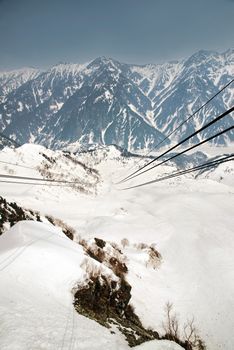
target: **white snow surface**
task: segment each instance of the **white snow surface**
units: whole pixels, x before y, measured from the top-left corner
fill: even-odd
[[[149,342],[142,344],[139,346],[135,347],[136,349],[149,350],[181,350],[182,348],[178,345],[173,342],[165,341],[159,341],[161,342],[155,341],[149,341]]]
[[[76,229],[77,235],[87,239],[97,237],[120,244],[122,239],[127,238],[130,243],[122,250],[127,258],[128,273],[127,278],[132,287],[132,297],[131,302],[144,325],[162,333],[165,303],[172,302],[182,329],[185,322],[193,317],[200,336],[206,343],[208,350],[232,350],[234,345],[234,315],[234,256],[234,162],[223,164],[213,171],[202,175],[195,179],[191,174],[152,185],[121,192],[123,185],[115,185],[116,181],[127,175],[139,165],[139,158],[123,158],[114,146],[90,153],[82,153],[77,155],[77,159],[98,170],[102,179],[96,195],[85,195],[67,188],[47,187],[28,185],[0,184],[1,195],[7,199],[27,208],[38,210],[43,214],[49,214],[61,219]],[[71,290],[75,283],[83,278],[83,272],[80,266],[84,257],[84,253],[75,242],[70,241],[59,231],[45,224],[21,222],[0,237],[0,278],[2,287],[0,293],[1,326],[0,346],[1,350],[29,349],[69,349],[72,341],[72,349],[122,349],[129,348],[120,334],[113,334],[96,323],[85,318],[73,311]],[[8,156],[13,164],[20,161],[32,167],[38,164],[40,146],[26,145],[15,151],[7,149],[0,152],[0,160]],[[135,247],[140,243],[153,244],[162,256],[161,264],[155,269],[146,264],[145,255]],[[170,342],[153,341],[137,347],[144,349],[177,350],[179,346]],[[172,166],[158,167],[154,174],[141,176],[127,184],[135,184],[175,170]],[[24,169],[24,174],[35,175],[36,170]],[[16,166],[12,168],[17,174]]]
[[[105,348],[122,349],[128,348],[123,340],[111,334],[107,329],[94,322],[78,314],[73,307],[71,290],[84,273],[80,266],[84,257],[84,253],[81,248],[52,226],[41,223],[21,221],[1,237],[0,254],[1,258],[0,263],[1,284],[0,297],[1,330],[0,345],[1,350],[10,349],[28,349],[32,350],[47,349],[101,349]]]

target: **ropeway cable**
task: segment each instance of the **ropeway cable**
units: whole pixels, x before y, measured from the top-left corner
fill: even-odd
[[[153,169],[181,155],[209,141],[216,137],[217,137],[225,133],[226,132],[230,131],[234,129],[234,126],[232,126],[204,140],[197,144],[192,146],[177,154],[155,165],[148,169],[147,169],[140,173],[136,175],[129,179],[129,180],[138,176]]]
[[[69,184],[75,184],[78,182],[76,181],[69,181],[61,180],[47,179],[31,177],[21,176],[12,175],[0,174],[0,178],[7,178],[11,179],[28,180],[37,181],[52,182],[59,183],[64,184],[62,183]]]
[[[209,168],[213,168],[213,167],[226,162],[233,161],[234,159],[234,152],[233,154],[226,156],[217,160],[211,161],[205,163],[188,169],[170,174],[166,176],[153,180],[147,182],[132,186],[121,189],[122,190],[126,190],[141,187],[155,183],[171,179],[172,178],[184,175],[188,173],[204,169]]]
[[[181,123],[173,130],[166,136],[164,137],[162,141],[161,141],[153,148],[148,151],[144,157],[146,157],[155,150],[168,139],[170,139],[171,135],[172,135],[179,129],[188,121],[192,118],[201,110],[208,104],[223,91],[230,85],[234,82],[234,79],[233,79],[228,83],[214,95],[201,106],[193,113]],[[140,160],[129,169],[130,170],[139,164],[142,160],[141,158]]]
[[[60,187],[69,187],[73,185],[71,184],[59,184],[45,183],[41,183],[39,182],[35,183],[31,182],[15,181],[0,180],[0,183],[17,184],[24,185],[41,186],[46,186],[55,187],[53,186]],[[75,183],[74,184],[75,186]]]
[[[196,135],[209,127],[225,117],[227,115],[233,112],[234,111],[234,107],[231,108],[220,115],[190,135],[178,143],[177,144],[161,154],[146,164],[136,171],[126,177],[117,183],[118,184],[125,182],[140,175],[153,168],[154,168],[154,166],[144,171],[140,171],[142,170],[171,151],[175,149]],[[176,155],[178,156],[182,154],[186,152],[184,151]],[[197,145],[202,144],[201,142]],[[195,145],[194,149],[197,146]],[[163,163],[167,161],[167,160],[163,162]],[[167,159],[170,160],[171,158]]]

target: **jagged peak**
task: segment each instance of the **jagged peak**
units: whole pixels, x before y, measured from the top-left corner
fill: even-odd
[[[184,62],[185,66],[189,66],[193,64],[199,64],[199,63],[207,61],[207,59],[213,58],[218,55],[219,55],[216,51],[202,50],[204,49],[200,50],[191,55],[190,57],[184,60]]]
[[[189,57],[187,59],[183,60],[184,64],[187,66],[194,64],[196,65],[201,63],[205,63],[209,61],[223,61],[225,62],[226,60],[231,58],[231,60],[234,53],[234,49],[232,47],[224,52],[219,52],[212,50],[206,50],[202,49],[196,52]]]
[[[101,56],[99,57],[98,57],[92,61],[90,63],[87,67],[88,68],[92,68],[96,69],[105,67],[110,68],[112,68],[118,70],[121,65],[121,63],[114,59],[105,57],[106,56]]]
[[[40,69],[33,67],[22,67],[22,68],[10,70],[8,71],[0,71],[0,77],[6,76],[23,75],[36,73],[40,73]]]
[[[118,62],[110,57],[102,56],[100,56],[96,58],[92,61],[91,60],[91,64],[103,63],[105,64],[109,63]]]
[[[84,69],[86,68],[87,64],[72,63],[60,62],[50,68],[48,71],[50,73],[58,73],[62,75],[63,74],[68,74],[70,73],[75,74],[79,73]]]

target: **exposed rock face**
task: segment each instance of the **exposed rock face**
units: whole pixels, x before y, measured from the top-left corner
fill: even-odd
[[[130,347],[133,347],[147,341],[155,339],[161,340],[165,339],[173,341],[186,350],[205,350],[205,344],[195,333],[193,321],[186,326],[193,332],[189,338],[184,337],[180,338],[176,316],[169,311],[165,329],[165,334],[160,336],[158,332],[151,329],[146,329],[137,315],[131,303],[131,292],[132,288],[127,279],[128,269],[127,264],[128,260],[119,245],[105,241],[99,238],[95,238],[88,241],[80,238],[77,242],[81,245],[88,256],[81,265],[85,272],[85,280],[73,288],[74,300],[74,306],[77,312],[87,317],[96,321],[105,327],[109,328],[111,332],[114,332],[113,328],[117,328],[125,337]],[[136,249],[147,254],[149,258],[146,262],[146,266],[149,268],[157,269],[162,258],[160,254],[156,249],[154,245],[149,245],[141,243],[134,246]],[[130,244],[127,240],[122,240],[121,244],[123,249]]]
[[[79,241],[90,258],[93,259],[100,264],[97,270],[86,262],[85,265],[87,277],[84,283],[75,287],[74,292],[74,307],[80,313],[85,316],[95,320],[104,326],[110,328],[114,325],[124,334],[130,346],[134,346],[148,340],[159,339],[158,333],[151,330],[145,329],[130,303],[131,297],[131,290],[132,288],[125,278],[128,271],[125,256],[118,245],[108,242],[98,238],[94,238],[90,243],[84,240]]]
[[[8,202],[7,200],[0,196],[0,235],[6,230],[10,227],[14,225],[19,221],[26,220],[50,222],[53,225],[61,228],[63,232],[68,238],[73,239],[74,233],[74,229],[65,224],[62,220],[57,219],[50,216],[42,216],[39,212],[23,208],[18,205],[14,202]]]
[[[124,334],[130,346],[134,346],[148,340],[159,339],[158,333],[144,328],[138,317],[135,313],[133,307],[129,304],[131,297],[131,287],[127,281],[123,278],[120,279],[118,283],[115,281],[110,281],[103,275],[95,277],[91,277],[87,285],[77,290],[74,296],[74,306],[77,311],[85,316],[95,320],[104,326],[110,328],[112,324],[116,325],[120,331]]]

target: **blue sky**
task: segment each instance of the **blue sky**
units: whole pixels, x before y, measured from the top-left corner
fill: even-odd
[[[223,51],[234,46],[234,0],[78,0],[0,0],[0,43],[1,47],[0,64],[0,70],[31,66],[45,68],[61,61],[82,63],[100,56],[112,57],[121,61],[141,64],[162,62],[188,56],[200,49]]]

